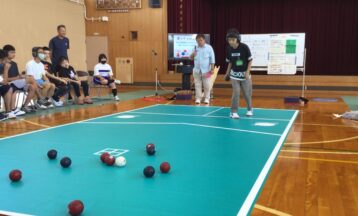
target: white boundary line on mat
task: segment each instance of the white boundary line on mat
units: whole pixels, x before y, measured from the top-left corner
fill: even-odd
[[[295,112],[286,128],[271,154],[263,168],[260,173],[254,184],[245,200],[238,213],[237,212],[237,216],[247,216],[250,211],[259,192],[261,187],[265,180],[282,146],[290,130],[290,129],[294,122],[298,114],[298,111],[295,111]]]
[[[250,133],[260,134],[267,135],[277,136],[281,136],[283,134],[279,134],[264,132],[248,130],[244,130],[240,129],[223,127],[207,125],[197,124],[182,122],[80,122],[83,124],[95,124],[106,125],[104,124],[111,125],[184,125],[200,127],[204,127],[209,128],[226,130],[243,132]]]

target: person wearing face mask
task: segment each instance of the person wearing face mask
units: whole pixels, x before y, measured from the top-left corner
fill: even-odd
[[[87,104],[91,104],[93,103],[89,95],[89,88],[88,81],[81,81],[78,77],[75,70],[71,65],[70,67],[69,61],[67,57],[61,57],[59,61],[60,68],[58,74],[59,77],[62,78],[68,82],[72,86],[77,97],[77,104],[80,105]],[[81,96],[80,87],[82,87],[84,98]]]
[[[26,65],[26,75],[33,78],[34,79],[36,83],[38,88],[37,89],[36,94],[38,98],[36,106],[38,107],[36,108],[44,109],[48,108],[53,107],[52,102],[49,101],[50,99],[54,94],[55,89],[55,85],[49,82],[48,77],[47,79],[45,68],[41,61],[45,59],[45,56],[42,48],[40,47],[35,47],[32,49],[32,53],[33,59],[29,61]]]
[[[105,54],[100,54],[99,57],[99,62],[94,68],[94,75],[93,82],[98,85],[107,85],[110,89],[111,87],[112,91],[113,97],[115,101],[119,101],[120,99],[117,94],[117,89],[116,84],[120,84],[120,81],[118,80],[113,79],[113,73],[112,68],[107,62],[107,58]]]

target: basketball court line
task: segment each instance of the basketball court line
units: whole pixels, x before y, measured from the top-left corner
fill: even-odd
[[[354,164],[358,164],[358,160],[357,162],[355,161],[338,160],[325,159],[315,158],[300,157],[284,156],[278,156],[279,158],[290,159],[308,160],[315,161],[330,162],[341,163]]]

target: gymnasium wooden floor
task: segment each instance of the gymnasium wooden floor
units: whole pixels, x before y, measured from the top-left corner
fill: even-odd
[[[256,216],[271,215],[321,215],[336,216],[345,215],[349,216],[358,214],[358,122],[332,118],[331,113],[343,113],[350,108],[341,100],[338,94],[326,96],[338,98],[338,102],[328,103],[311,102],[303,107],[286,107],[283,103],[283,92],[254,91],[254,107],[267,108],[282,108],[299,109],[300,113],[274,166],[266,182],[252,214]],[[95,107],[84,108],[63,113],[59,113],[33,118],[4,122],[0,122],[0,137],[8,136],[58,125],[142,107],[156,104],[140,99],[114,104],[105,104],[99,109]],[[230,106],[230,89],[217,89],[212,105],[221,106]],[[164,101],[160,103],[185,104],[192,104],[193,102]],[[138,87],[122,87],[121,91],[137,91]],[[325,96],[325,93],[311,93],[310,96]]]

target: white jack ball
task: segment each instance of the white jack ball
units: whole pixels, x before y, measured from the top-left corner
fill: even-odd
[[[126,165],[126,161],[125,157],[121,156],[120,155],[117,159],[116,157],[115,164],[116,166],[120,167],[124,167]]]

